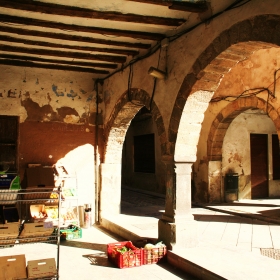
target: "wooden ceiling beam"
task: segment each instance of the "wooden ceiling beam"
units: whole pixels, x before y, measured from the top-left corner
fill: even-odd
[[[51,59],[39,57],[30,56],[16,55],[12,55],[8,54],[0,53],[0,58],[10,60],[18,60],[30,62],[40,62],[47,63],[62,64],[76,66],[80,66],[90,68],[100,68],[111,69],[115,69],[119,66],[117,64],[109,63],[98,63],[81,61],[73,60],[70,61],[66,60],[56,59]]]
[[[67,66],[61,65],[36,63],[18,60],[10,60],[0,59],[0,64],[3,65],[8,65],[22,67],[42,68],[46,69],[61,70],[67,71],[84,72],[99,74],[103,74],[105,75],[110,73],[109,71],[105,70],[99,70],[91,68],[76,67],[72,66]]]
[[[164,0],[165,1],[153,0],[127,0],[129,1],[138,2],[148,4],[159,5],[166,6],[170,9],[184,11],[196,13],[202,13],[208,10],[208,5],[206,1],[200,1],[194,2],[184,1]]]
[[[57,33],[38,31],[28,30],[30,29],[19,28],[7,26],[1,26],[0,24],[0,32],[10,33],[15,34],[27,36],[38,37],[56,39],[69,41],[73,41],[87,43],[100,44],[110,46],[115,46],[131,48],[142,49],[149,49],[151,46],[151,44],[135,43],[126,42],[118,41],[114,41],[82,36],[64,34],[62,33]]]
[[[18,47],[0,44],[0,51],[10,52],[23,53],[33,54],[37,55],[61,57],[66,57],[75,59],[92,60],[103,61],[117,63],[122,63],[122,64],[126,62],[126,57],[124,56],[116,56],[108,55],[94,54],[75,52],[67,52],[59,51],[55,50],[30,48]]]
[[[170,18],[150,16],[133,14],[123,14],[119,12],[115,12],[107,11],[106,12],[83,8],[49,3],[37,1],[27,0],[0,0],[0,7],[8,8],[27,11],[56,15],[94,19],[109,20],[114,21],[129,22],[145,24],[161,25],[168,26],[179,26],[185,22],[185,19]]]
[[[138,31],[125,30],[105,28],[87,26],[75,25],[68,24],[56,22],[41,20],[31,18],[12,16],[8,15],[0,14],[1,22],[33,26],[63,30],[75,31],[79,32],[92,33],[104,35],[110,35],[120,37],[129,37],[135,39],[141,39],[155,41],[161,41],[166,35],[159,33],[154,33]]]
[[[40,41],[30,40],[20,38],[16,38],[8,36],[2,35],[0,33],[0,41],[5,42],[22,43],[22,44],[34,46],[34,45],[54,48],[58,48],[71,49],[84,51],[93,52],[93,51],[98,52],[112,53],[117,54],[129,56],[135,56],[139,54],[139,51],[132,50],[128,50],[109,48],[102,48],[92,47],[73,45],[69,45],[52,43]]]

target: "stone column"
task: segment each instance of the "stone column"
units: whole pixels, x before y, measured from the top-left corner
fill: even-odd
[[[191,211],[191,179],[192,163],[168,161],[166,164],[167,169],[166,188],[166,200],[165,211],[158,223],[158,232],[159,240],[163,241],[167,246],[169,250],[175,250],[189,247],[193,247],[197,245],[197,226]]]
[[[101,219],[105,215],[116,215],[120,214],[121,208],[121,163],[112,164],[108,164],[104,163],[100,165],[100,170],[101,186],[100,191],[101,189],[100,196],[100,213]]]

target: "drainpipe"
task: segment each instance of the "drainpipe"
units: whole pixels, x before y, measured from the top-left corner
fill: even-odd
[[[98,185],[99,180],[98,163],[98,156],[97,152],[98,146],[98,78],[95,82],[96,96],[96,111],[95,130],[95,137],[94,152],[94,156],[95,174],[95,183],[94,181],[95,189],[95,223],[98,224],[99,224],[99,183]]]

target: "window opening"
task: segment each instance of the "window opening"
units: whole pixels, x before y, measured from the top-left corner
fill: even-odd
[[[154,134],[145,134],[147,135],[134,136],[134,172],[151,173],[155,173],[155,149],[154,138]]]

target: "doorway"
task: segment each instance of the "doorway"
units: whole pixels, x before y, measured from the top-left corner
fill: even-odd
[[[268,134],[250,134],[250,144],[251,166],[251,198],[253,199],[264,198],[268,197]]]

